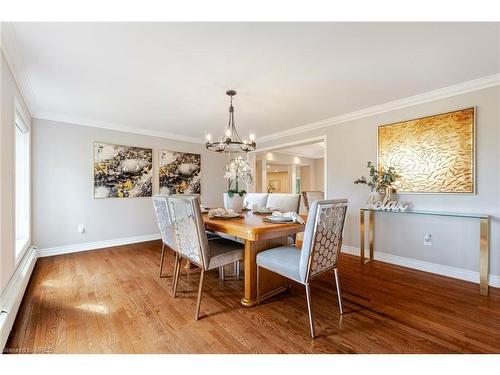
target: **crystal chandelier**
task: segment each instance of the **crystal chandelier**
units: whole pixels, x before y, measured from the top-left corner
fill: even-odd
[[[210,134],[206,134],[206,148],[213,151],[220,152],[246,152],[253,151],[256,149],[255,134],[250,134],[248,138],[241,139],[235,127],[234,116],[233,98],[236,94],[235,90],[229,90],[225,93],[230,97],[229,116],[229,120],[225,130],[224,136],[217,141],[213,141]]]

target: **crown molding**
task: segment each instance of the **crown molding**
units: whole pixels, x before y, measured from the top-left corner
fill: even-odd
[[[35,113],[38,107],[37,106],[36,96],[31,83],[31,79],[29,74],[25,67],[24,61],[18,47],[18,44],[14,28],[11,22],[1,22],[1,48],[10,70],[18,87],[25,104],[31,116]]]
[[[401,99],[355,111],[293,128],[259,137],[259,142],[265,142],[274,140],[289,136],[295,135],[334,125],[368,117],[379,114],[438,100],[463,94],[495,86],[500,85],[500,73],[496,73],[488,76],[431,91]]]
[[[170,139],[174,140],[200,144],[204,143],[202,138],[193,137],[157,130],[146,129],[137,127],[133,127],[121,124],[102,121],[79,118],[72,116],[63,115],[47,112],[38,112],[33,117],[37,119],[52,121],[81,126],[91,127],[124,132],[155,137]]]

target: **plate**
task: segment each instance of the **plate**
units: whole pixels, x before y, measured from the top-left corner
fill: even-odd
[[[214,218],[217,219],[226,219],[224,220],[238,218],[240,217],[240,214],[234,213],[235,214],[221,215],[215,215]]]
[[[253,213],[258,214],[272,214],[273,210],[262,209],[258,209],[260,210],[253,211]]]
[[[269,220],[269,221],[278,222],[293,222],[293,220],[291,217],[279,216],[269,216],[265,218]]]

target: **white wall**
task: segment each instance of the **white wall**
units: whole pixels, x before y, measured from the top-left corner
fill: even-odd
[[[359,247],[358,235],[359,209],[364,205],[368,192],[367,187],[352,184],[354,179],[366,173],[366,161],[370,160],[375,161],[377,156],[377,129],[379,125],[435,114],[476,105],[477,153],[477,195],[405,195],[404,199],[412,201],[415,209],[441,210],[459,212],[474,212],[492,215],[490,238],[490,274],[500,275],[500,86],[489,88],[434,101],[309,131],[305,134],[297,134],[266,142],[260,142],[259,147],[268,147],[298,141],[306,136],[310,138],[327,134],[328,198],[349,198],[349,207],[344,240],[345,245]],[[478,220],[407,215],[393,215],[385,213],[378,213],[376,222],[375,249],[381,252],[468,270],[479,271],[479,225]],[[431,233],[433,237],[433,246],[424,246],[422,237],[425,233]]]
[[[315,159],[314,162],[314,166],[315,174],[314,172],[315,179],[314,190],[321,191],[325,190],[324,189],[324,159]]]
[[[153,148],[153,194],[158,193],[158,150],[163,149],[196,153],[202,153],[202,203],[211,206],[222,206],[222,194],[226,187],[223,172],[227,156],[206,150],[204,145],[91,127],[66,124],[45,120],[33,119],[32,127],[33,167],[33,227],[32,243],[42,249],[158,233],[151,198],[127,198],[93,199],[93,142],[96,141]],[[87,230],[81,235],[77,230],[78,224],[85,224]]]
[[[15,166],[15,101],[17,101],[25,113],[29,113],[2,51],[0,63],[1,75],[0,73],[1,87],[0,118],[1,122],[0,133],[0,151],[1,155],[0,168],[0,262],[0,294],[3,292],[16,267],[15,250],[15,180],[14,176]]]

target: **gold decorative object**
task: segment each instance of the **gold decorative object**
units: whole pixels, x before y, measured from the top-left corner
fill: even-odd
[[[475,111],[474,107],[460,110],[382,126],[378,127],[378,169],[385,169],[392,165],[400,176],[398,189],[399,193],[475,193]]]

